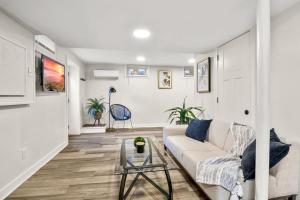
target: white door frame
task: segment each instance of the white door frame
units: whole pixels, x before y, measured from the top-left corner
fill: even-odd
[[[68,70],[69,68],[68,75],[68,89],[69,87],[68,94],[68,134],[71,135],[80,135],[81,123],[81,116],[80,108],[81,110],[80,103],[80,71],[79,66],[78,66],[74,63],[72,61],[68,60]]]

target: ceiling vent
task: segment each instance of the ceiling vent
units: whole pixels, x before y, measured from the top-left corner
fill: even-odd
[[[49,38],[45,35],[35,35],[34,38],[36,43],[37,43],[43,47],[44,48],[48,50],[53,53],[55,53],[56,47],[55,43]]]

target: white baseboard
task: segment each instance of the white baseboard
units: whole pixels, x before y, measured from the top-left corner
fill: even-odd
[[[163,127],[168,125],[168,123],[151,123],[147,124],[133,124],[133,128],[148,128],[159,127]],[[123,122],[115,122],[113,127],[116,128],[123,128]],[[124,129],[125,128],[131,128],[131,126],[130,122],[126,122],[125,125]]]
[[[165,123],[156,123],[154,124],[133,124],[133,127],[136,128],[144,128],[159,127],[163,127],[169,124]],[[129,125],[128,127],[130,127]]]
[[[81,129],[81,133],[105,133],[106,131],[106,126],[101,127],[97,127],[97,126],[95,127],[82,127]]]
[[[45,156],[34,164],[29,168],[23,172],[13,180],[7,184],[7,185],[0,189],[0,199],[4,199],[5,198],[15,190],[23,183],[34,174],[42,167],[53,158],[60,152],[68,145],[68,141],[66,141],[59,145]]]

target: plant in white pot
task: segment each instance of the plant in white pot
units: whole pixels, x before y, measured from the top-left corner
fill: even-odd
[[[183,124],[188,124],[190,120],[197,118],[195,112],[198,112],[197,116],[198,115],[202,114],[204,111],[205,110],[201,107],[187,107],[186,104],[186,98],[185,96],[182,107],[176,107],[166,110],[166,112],[170,112],[168,120],[170,120],[170,124],[175,120],[176,120],[176,124],[182,125]]]
[[[102,115],[105,110],[105,106],[104,98],[99,99],[95,98],[89,98],[88,101],[87,105],[88,113],[89,114],[94,117],[94,127],[96,123],[96,121],[98,121],[98,125],[100,125],[100,121],[102,117]]]

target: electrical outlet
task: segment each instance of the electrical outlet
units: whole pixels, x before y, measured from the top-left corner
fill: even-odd
[[[22,160],[26,160],[28,156],[28,150],[26,148],[22,148],[24,149],[21,149],[21,156]]]

